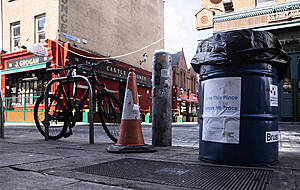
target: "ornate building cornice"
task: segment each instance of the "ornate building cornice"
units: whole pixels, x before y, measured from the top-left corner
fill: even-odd
[[[218,23],[228,21],[240,19],[244,18],[257,16],[264,15],[268,14],[281,12],[293,10],[298,9],[300,9],[300,2],[298,1],[293,1],[295,2],[290,2],[278,4],[272,6],[264,7],[260,7],[247,10],[233,12],[224,14],[216,15],[213,17],[213,21],[214,23]]]

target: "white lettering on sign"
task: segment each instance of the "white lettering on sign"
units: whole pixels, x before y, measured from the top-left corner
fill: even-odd
[[[278,87],[275,85],[270,85],[270,106],[273,106],[278,107]]]
[[[268,131],[270,132],[266,132],[266,143],[278,142],[279,140],[279,135],[278,131]]]
[[[202,140],[207,141],[223,143],[235,144],[239,144],[240,118],[241,92],[241,77],[228,77],[226,78],[222,78],[210,79],[206,81],[202,82],[202,88],[204,92],[203,109],[203,121]]]
[[[300,10],[298,9],[294,10],[286,11],[285,12],[273,13],[268,15],[268,22],[280,21],[282,20],[291,19],[295,19],[300,17]]]

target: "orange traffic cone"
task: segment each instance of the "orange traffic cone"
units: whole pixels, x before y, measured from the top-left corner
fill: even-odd
[[[120,129],[119,136],[117,143],[114,145],[109,146],[106,150],[113,153],[127,153],[150,152],[154,152],[157,151],[150,146],[145,144],[142,132],[141,124],[139,107],[138,102],[138,97],[136,81],[136,76],[132,67],[128,75],[125,96]]]

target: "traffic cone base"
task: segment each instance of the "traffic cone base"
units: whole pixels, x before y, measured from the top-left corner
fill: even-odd
[[[157,151],[150,146],[145,144],[142,132],[141,124],[139,107],[138,102],[138,95],[136,81],[136,76],[133,69],[129,69],[129,73],[128,75],[125,94],[121,122],[119,135],[117,143],[114,145],[109,146],[106,150],[111,153],[133,153],[152,152]]]
[[[155,152],[158,150],[156,150],[151,146],[147,145],[141,146],[128,146],[112,145],[105,149],[110,153],[144,153],[151,152]]]

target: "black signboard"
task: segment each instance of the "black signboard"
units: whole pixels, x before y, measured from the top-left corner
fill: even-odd
[[[48,57],[38,56],[31,56],[33,57],[28,57],[20,59],[10,61],[6,62],[6,69],[16,68],[28,66],[34,65],[50,61]]]
[[[129,71],[126,69],[119,67],[115,66],[114,63],[104,63],[100,65],[99,66],[97,69],[98,70],[102,73],[104,73],[108,74],[112,76],[116,76],[116,77],[125,79],[126,80]],[[76,64],[94,64],[102,60],[89,59],[89,58],[82,57],[72,54],[67,58],[69,59],[71,63]],[[151,79],[151,77],[145,76],[140,74],[136,72],[136,78],[138,82],[145,83],[149,85],[151,85],[152,84]]]

